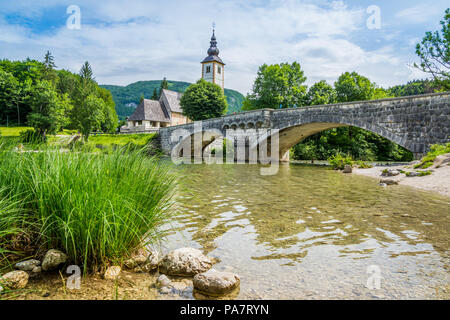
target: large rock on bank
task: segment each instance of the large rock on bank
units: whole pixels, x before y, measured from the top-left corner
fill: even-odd
[[[194,288],[198,290],[207,294],[216,295],[220,295],[225,294],[235,289],[239,286],[240,282],[239,276],[233,273],[227,272],[221,272],[214,269],[209,269],[207,272],[195,275],[193,280]]]
[[[33,271],[41,265],[41,262],[38,260],[34,259],[30,259],[30,260],[23,261],[15,264],[14,267],[15,269],[24,271],[29,272]]]
[[[7,273],[0,277],[0,283],[6,288],[13,290],[21,289],[25,288],[28,282],[29,278],[29,276],[27,272],[21,270],[18,270]]]
[[[126,267],[135,271],[136,272],[150,272],[156,270],[161,262],[162,258],[159,252],[152,250],[144,249],[140,249],[129,258],[131,259],[126,260],[124,263]]]
[[[442,155],[441,155],[437,157],[436,158],[434,161],[433,168],[437,168],[441,167],[450,163],[450,153]]]
[[[213,260],[206,256],[199,250],[191,248],[183,248],[172,251],[164,257],[159,268],[161,273],[178,276],[193,276],[199,273],[205,272],[211,268],[213,264]]]
[[[52,270],[56,268],[67,261],[67,255],[60,251],[55,249],[50,249],[46,254],[42,262],[42,270],[47,271]]]

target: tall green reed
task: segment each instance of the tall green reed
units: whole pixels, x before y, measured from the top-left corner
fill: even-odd
[[[19,196],[28,212],[28,219],[38,226],[39,242],[43,248],[59,248],[67,253],[72,263],[83,265],[85,272],[91,268],[119,262],[133,250],[140,246],[157,239],[161,236],[158,227],[165,223],[171,217],[176,178],[169,165],[147,157],[142,151],[136,151],[120,149],[110,154],[94,154],[41,148],[40,150],[28,152],[0,151],[0,187],[7,193]]]

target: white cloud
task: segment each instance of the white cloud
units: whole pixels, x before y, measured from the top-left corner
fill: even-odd
[[[433,18],[436,14],[440,14],[442,13],[439,7],[428,4],[423,4],[417,6],[406,8],[398,12],[395,17],[404,21],[416,24],[428,21],[432,16]]]
[[[236,89],[245,94],[250,90],[259,64],[300,61],[310,82],[323,79],[333,82],[342,72],[355,70],[362,73],[384,85],[390,84],[394,81],[402,82],[404,78],[392,76],[392,72],[405,69],[393,48],[385,47],[370,50],[364,49],[352,39],[352,35],[365,28],[365,8],[348,8],[343,1],[328,2],[283,0],[264,2],[264,6],[257,1],[228,1],[212,0],[190,1],[132,1],[118,0],[113,1],[78,1],[82,11],[82,30],[70,30],[62,28],[51,34],[34,32],[23,27],[11,26],[0,20],[0,29],[9,31],[0,35],[0,56],[12,59],[23,59],[27,57],[41,59],[47,50],[53,51],[58,66],[76,72],[86,59],[92,64],[97,80],[101,83],[125,85],[139,80],[162,79],[165,75],[168,79],[194,82],[201,76],[200,62],[205,56],[208,48],[212,21],[216,21],[220,55],[226,63],[226,87]],[[37,3],[28,14],[40,17],[45,6]],[[67,18],[63,9],[61,19]],[[20,10],[26,1],[14,10]],[[11,6],[0,11],[12,10]]]

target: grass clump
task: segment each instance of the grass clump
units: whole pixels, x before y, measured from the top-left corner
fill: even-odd
[[[419,177],[431,175],[432,173],[431,169],[426,171],[417,171],[417,174],[419,175],[413,175]],[[407,172],[404,174],[408,177],[412,176],[412,172]]]
[[[337,154],[333,156],[328,159],[329,164],[336,170],[344,170],[346,164],[352,166],[354,162],[353,161],[350,155],[344,156],[338,153],[339,154]]]
[[[440,145],[436,144],[431,146],[429,151],[426,156],[421,159],[420,163],[414,166],[415,169],[422,168],[422,169],[426,169],[432,166],[435,159],[440,155],[450,153],[450,143],[446,143],[448,144]]]
[[[26,238],[26,230],[30,227],[27,223],[26,217],[20,201],[14,200],[14,197],[10,195],[7,197],[1,196],[1,194],[6,194],[6,189],[0,189],[0,266],[9,265],[11,258],[17,255],[23,248],[20,239]]]
[[[118,150],[109,154],[101,154],[42,149],[37,152],[20,152],[8,151],[0,152],[0,196],[17,195],[19,202],[7,210],[26,210],[26,216],[20,218],[34,225],[38,232],[40,249],[56,248],[64,251],[69,257],[72,263],[83,266],[85,271],[113,263],[118,263],[135,249],[161,236],[158,227],[170,217],[176,178],[168,165],[147,157],[140,151],[128,151]],[[0,243],[8,237],[0,236]],[[7,216],[14,217],[10,212]]]
[[[361,160],[357,160],[359,161],[356,161],[356,163],[358,167],[358,168],[363,169],[368,169],[373,168],[373,166]]]

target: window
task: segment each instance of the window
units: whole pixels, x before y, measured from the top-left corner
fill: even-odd
[[[221,74],[221,68],[222,67],[218,66],[218,74]]]
[[[206,69],[206,73],[210,73],[211,71],[211,66],[207,66]]]

